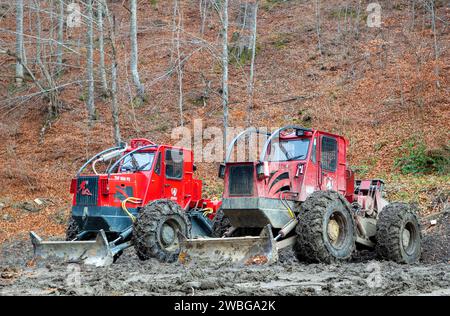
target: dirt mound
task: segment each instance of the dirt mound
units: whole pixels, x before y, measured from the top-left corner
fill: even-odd
[[[422,261],[425,263],[437,263],[441,262],[446,263],[450,263],[450,206],[447,206],[446,210],[439,216],[435,217],[436,222],[437,221],[436,225],[426,228],[423,234],[423,244]]]

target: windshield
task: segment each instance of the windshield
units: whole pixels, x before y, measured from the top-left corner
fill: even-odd
[[[153,153],[147,152],[138,152],[128,156],[124,159],[120,168],[121,173],[122,172],[133,171],[147,171],[151,170],[151,169],[155,154],[152,152]]]
[[[287,140],[274,140],[269,148],[267,160],[275,162],[278,161],[303,160],[306,158],[308,151],[310,140],[308,137],[303,139]]]

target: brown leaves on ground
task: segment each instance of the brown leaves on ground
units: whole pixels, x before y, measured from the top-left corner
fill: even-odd
[[[254,107],[248,111],[248,80],[249,65],[230,65],[230,126],[246,126],[249,116],[253,125],[272,127],[295,123],[344,135],[350,140],[349,164],[367,170],[361,177],[384,177],[391,187],[387,198],[417,201],[427,213],[432,211],[430,193],[438,187],[449,188],[449,177],[423,176],[398,176],[393,162],[401,153],[400,147],[413,137],[421,138],[430,149],[449,143],[450,98],[448,89],[450,85],[449,50],[443,49],[450,40],[450,34],[442,24],[450,14],[444,5],[435,10],[442,20],[437,20],[439,59],[435,60],[433,37],[427,12],[418,9],[414,28],[409,9],[383,10],[383,26],[379,29],[367,28],[363,17],[357,24],[354,16],[345,20],[342,2],[332,0],[321,3],[321,38],[323,54],[318,54],[314,2],[287,1],[260,7],[258,18],[258,52],[256,57]],[[57,202],[36,213],[28,213],[9,206],[0,210],[0,242],[33,229],[44,235],[63,236],[65,227],[52,217],[63,208],[69,215],[71,198],[69,191],[70,180],[84,161],[91,155],[113,144],[109,100],[96,99],[98,119],[92,127],[87,125],[83,86],[70,85],[59,91],[63,107],[59,118],[51,125],[41,143],[40,132],[46,119],[44,98],[35,98],[23,103],[14,104],[14,108],[0,106],[0,161],[0,198],[9,197],[14,203],[32,200],[36,197],[50,197]],[[149,2],[139,2],[139,41],[140,77],[146,88],[149,103],[136,107],[128,90],[129,15],[119,3],[111,3],[110,8],[119,22],[117,32],[119,68],[118,77],[121,131],[124,141],[136,137],[145,137],[159,143],[173,143],[170,130],[179,125],[178,104],[178,79],[175,74],[161,77],[170,67],[173,11],[168,2],[159,4],[156,11]],[[194,119],[203,119],[203,127],[222,126],[221,71],[216,58],[206,49],[197,51],[200,37],[220,49],[218,36],[221,26],[213,13],[207,22],[204,35],[199,33],[201,22],[196,1],[182,1],[183,23],[181,54],[190,57],[183,66],[184,124],[190,128]],[[205,180],[204,188],[208,195],[221,195],[221,181],[215,175],[216,163],[197,163],[196,176]],[[0,64],[9,66],[0,79],[0,98],[10,98],[10,78],[14,77],[13,59],[0,54]],[[61,82],[77,81],[85,75],[78,66],[65,69]],[[66,50],[64,57],[68,64],[85,66],[84,54],[72,54]],[[0,23],[4,29],[15,30],[14,15],[7,15]],[[71,30],[69,40],[83,39],[86,31],[84,27]],[[3,40],[14,49],[14,35],[8,33]],[[191,96],[204,95],[207,89],[208,97],[199,102]],[[35,45],[28,45],[27,53],[34,57]],[[237,7],[231,7],[230,20],[236,15]],[[232,25],[229,37],[237,29]],[[357,2],[350,2],[353,9]]]

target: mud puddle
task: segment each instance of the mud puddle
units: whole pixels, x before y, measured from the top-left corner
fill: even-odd
[[[448,262],[421,263],[409,266],[371,260],[367,252],[349,263],[328,265],[322,264],[301,264],[288,252],[283,254],[281,262],[268,266],[245,266],[241,267],[224,264],[213,264],[209,266],[194,266],[186,267],[179,264],[162,264],[153,259],[142,263],[135,257],[133,249],[127,250],[113,266],[98,268],[83,265],[52,262],[31,262],[32,248],[27,240],[11,242],[3,246],[0,259],[0,295],[7,295],[320,295],[450,295],[450,267]]]

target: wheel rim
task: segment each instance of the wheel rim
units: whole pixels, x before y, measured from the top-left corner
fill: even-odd
[[[343,245],[346,238],[347,231],[346,228],[346,220],[344,216],[339,212],[333,212],[330,216],[328,220],[327,227],[327,236],[330,243],[333,248],[338,249],[342,248]]]
[[[178,250],[179,246],[177,234],[179,230],[179,228],[177,224],[174,220],[166,220],[161,226],[159,239],[160,239],[162,247],[167,251],[174,251]]]
[[[401,243],[403,248],[406,253],[406,254],[411,255],[415,252],[417,233],[415,226],[412,223],[408,222],[404,227],[402,231],[401,237],[402,237]]]

